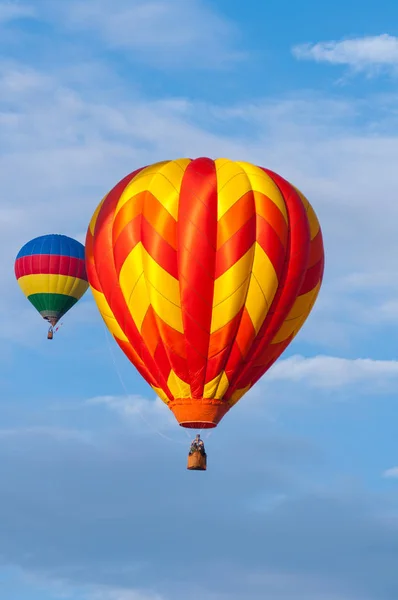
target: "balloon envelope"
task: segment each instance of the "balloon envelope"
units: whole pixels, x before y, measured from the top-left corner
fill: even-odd
[[[88,284],[85,263],[85,250],[83,244],[65,235],[51,234],[38,237],[25,244],[18,253],[15,263],[15,273],[18,283],[26,297],[38,311],[44,319],[55,325],[64,314],[81,298],[88,288]]]
[[[118,183],[104,198],[93,215],[86,237],[86,262],[89,281],[99,310],[108,328],[123,351],[184,427],[207,428],[216,426],[230,408],[258,381],[285,349],[303,325],[317,297],[323,276],[324,258],[322,235],[318,220],[307,199],[286,180],[269,170],[244,162],[235,162],[225,159],[198,158],[162,162],[134,171]]]

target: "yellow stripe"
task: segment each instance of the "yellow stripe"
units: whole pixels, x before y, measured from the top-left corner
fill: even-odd
[[[260,168],[248,162],[236,162],[243,169],[250,184],[251,189],[256,192],[259,192],[269,198],[278,208],[282,214],[286,223],[288,223],[288,218],[286,205],[283,197],[278,187],[270,177]]]
[[[106,194],[98,205],[92,217],[89,225],[89,229],[92,235],[94,235],[95,227],[98,217],[100,211],[108,195],[109,194]]]
[[[315,288],[309,292],[297,298],[289,314],[278,332],[271,342],[273,344],[279,343],[284,341],[294,333],[296,335],[306,320],[313,306],[320,289],[321,283],[319,282]]]
[[[279,285],[277,274],[271,261],[260,245],[256,241],[252,271],[245,305],[257,335],[262,325],[271,305]]]
[[[179,378],[177,374],[172,370],[171,370],[167,381],[167,385],[170,391],[174,398],[191,398],[192,395],[190,385]]]
[[[216,331],[231,321],[238,313],[244,304],[250,279],[250,275],[254,256],[254,243],[253,246],[231,267],[222,275],[215,280],[214,287],[213,306],[211,328],[211,333]]]
[[[119,281],[122,292],[136,326],[140,332],[142,324],[148,309],[151,304],[156,314],[173,329],[183,333],[183,325],[178,281],[158,265],[139,242],[130,253],[123,264],[119,277]],[[158,289],[168,294],[166,298]]]
[[[187,167],[192,162],[188,159],[179,159],[168,163],[159,170],[157,174],[150,182],[147,189],[151,192],[174,219],[178,220],[178,214],[179,196],[183,177]]]
[[[61,294],[80,299],[88,288],[88,282],[79,278],[66,276],[57,274],[33,274],[24,276],[18,279],[18,282],[24,294],[27,296],[38,293]]]
[[[243,169],[238,163],[224,159],[216,159],[215,164],[217,172],[218,213],[218,220],[244,195],[251,190],[250,182]]]
[[[229,386],[229,381],[225,371],[223,371],[204,386],[204,390],[203,395],[205,398],[216,399],[222,399],[227,390]]]
[[[160,399],[166,404],[170,403],[169,402],[169,398],[168,397],[162,389],[151,385],[152,388]]]
[[[179,281],[171,275],[158,264],[146,250],[142,246],[142,261],[145,280],[147,287],[150,302],[156,314],[166,323],[171,327],[180,333],[184,333],[180,297],[180,292]]]
[[[139,331],[141,331],[142,323],[149,307],[150,303],[147,287],[145,281],[142,257],[142,245],[140,241],[133,249],[126,258],[119,275],[119,282],[121,290],[131,315]]]
[[[122,341],[127,342],[129,341],[115,318],[111,309],[103,293],[98,291],[91,287],[91,289],[95,301],[99,311],[108,329],[112,335]]]
[[[317,235],[320,228],[320,224],[312,206],[307,199],[302,193],[299,189],[292,185],[297,192],[304,206],[306,211],[310,229],[310,239],[313,240]]]
[[[184,173],[187,166],[191,161],[188,159],[180,159],[173,161],[160,162],[146,168],[135,176],[127,186],[121,195],[115,213],[115,217],[124,205],[133,197],[141,192],[148,191],[154,195],[176,221],[178,217],[178,201],[181,184]]]
[[[247,392],[251,387],[251,384],[250,384],[244,388],[236,390],[235,391],[232,395],[228,403],[232,406],[236,404]]]

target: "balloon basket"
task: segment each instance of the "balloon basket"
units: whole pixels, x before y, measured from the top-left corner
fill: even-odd
[[[51,331],[48,331],[47,339],[52,340],[53,338],[53,331],[49,330]]]
[[[205,471],[207,467],[207,458],[206,454],[202,456],[201,452],[197,451],[190,454],[188,456],[188,460],[187,469],[190,470],[198,470]]]

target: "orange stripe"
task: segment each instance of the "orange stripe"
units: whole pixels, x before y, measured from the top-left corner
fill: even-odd
[[[232,320],[210,336],[210,340],[208,356],[208,361],[206,371],[206,383],[211,381],[224,370],[227,361],[239,326],[243,308]]]
[[[240,198],[222,217],[218,222],[217,237],[217,250],[219,250],[223,244],[227,241],[252,217],[254,210],[254,206],[253,193],[250,191]]]
[[[278,279],[280,279],[283,268],[286,258],[286,253],[285,248],[272,226],[261,216],[257,215],[257,241],[270,260],[276,272]]]
[[[219,278],[222,275],[240,259],[246,254],[255,241],[256,235],[256,216],[254,212],[248,221],[218,250],[216,257],[216,262],[215,279]]]
[[[118,277],[125,261],[130,253],[141,240],[141,231],[142,215],[138,214],[132,221],[128,223],[120,233],[113,247],[113,252],[116,270]]]
[[[175,220],[154,195],[150,192],[145,192],[145,200],[143,206],[143,215],[146,220],[174,250],[177,250],[177,224]]]
[[[270,224],[279,238],[284,247],[286,247],[288,236],[288,227],[284,218],[281,212],[272,200],[260,192],[254,192],[255,202],[255,209],[257,214]]]
[[[136,217],[142,213],[143,204],[143,200],[145,193],[140,193],[130,199],[120,210],[114,219],[112,229],[113,243],[115,243],[124,230]]]
[[[248,312],[246,308],[244,307],[240,324],[236,337],[236,343],[239,348],[241,354],[243,358],[246,356],[251,346],[256,335],[256,333]]]
[[[242,309],[232,320],[210,336],[209,350],[208,355],[210,359],[215,356],[221,351],[225,348],[230,345],[235,337],[240,322],[242,311]]]
[[[173,349],[174,353],[175,353],[185,360],[186,358],[186,343],[184,334],[177,331],[164,322],[157,314],[157,325],[159,329],[160,335],[163,342],[168,349]]]
[[[154,356],[156,349],[158,345],[161,340],[156,324],[154,312],[152,306],[149,306],[141,326],[141,334],[144,342],[148,348],[151,355]]]
[[[154,260],[165,270],[176,279],[178,279],[177,252],[148,222],[143,216],[142,223],[141,240],[144,247]]]
[[[140,213],[135,219],[127,224],[120,234],[114,246],[115,265],[119,276],[122,267],[129,254],[133,250],[137,243],[141,241],[144,247],[155,261],[172,276],[178,279],[177,258],[176,250],[169,245]]]
[[[124,205],[115,218],[113,226],[113,240],[115,242],[124,229],[137,215],[142,214],[148,222],[154,229],[160,233],[167,243],[175,249],[177,249],[177,226],[176,222],[170,214],[153,194],[148,191],[143,191],[134,196]]]

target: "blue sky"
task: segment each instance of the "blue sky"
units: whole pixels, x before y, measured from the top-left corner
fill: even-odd
[[[0,274],[3,282],[0,300],[0,595],[11,600],[185,600],[194,596],[207,600],[397,600],[398,522],[397,507],[398,449],[396,428],[398,302],[397,257],[398,129],[398,8],[391,2],[336,2],[324,8],[312,0],[245,4],[234,0],[184,1],[37,0],[29,2],[0,2]],[[206,440],[210,466],[206,474],[188,473],[185,468],[189,437],[136,373],[107,334],[89,292],[65,318],[53,344],[46,341],[46,326],[21,294],[13,275],[14,256],[29,238],[55,231],[84,240],[87,224],[100,199],[120,178],[137,167],[162,159],[205,155],[250,161],[275,170],[301,188],[315,208],[323,228],[326,253],[325,280],[317,305],[298,337],[274,367]],[[230,443],[240,448],[235,464],[230,463]]]

